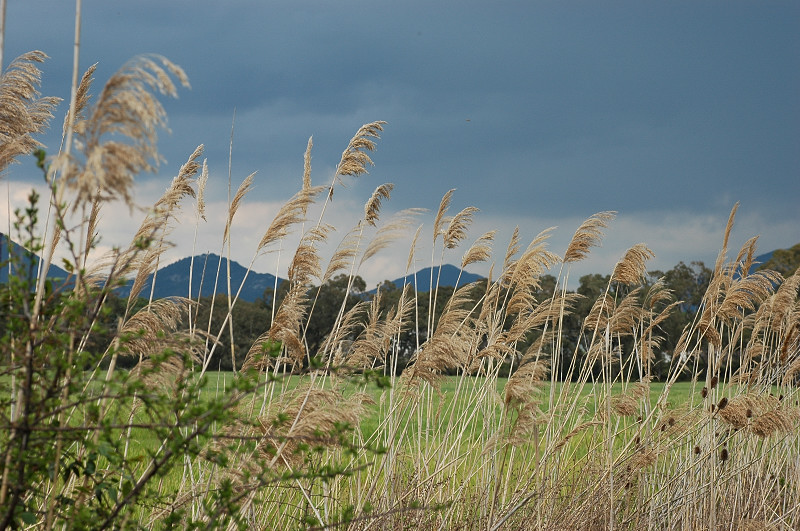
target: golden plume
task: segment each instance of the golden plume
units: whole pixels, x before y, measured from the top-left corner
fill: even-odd
[[[566,250],[563,261],[567,263],[575,262],[581,260],[587,256],[591,247],[598,246],[603,236],[602,229],[606,229],[609,223],[615,218],[617,212],[611,211],[604,211],[592,215],[579,226]]]
[[[42,51],[31,51],[13,60],[0,78],[0,114],[3,118],[0,122],[0,172],[19,157],[43,146],[31,136],[43,131],[52,117],[52,111],[61,99],[50,97],[39,97],[38,87],[41,81],[41,73],[34,63],[42,63],[47,57]]]

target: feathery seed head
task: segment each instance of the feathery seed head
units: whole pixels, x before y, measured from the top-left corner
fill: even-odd
[[[303,188],[307,189],[311,187],[311,152],[313,145],[313,136],[308,139],[307,147],[304,154],[304,163],[303,184]]]
[[[234,217],[242,201],[251,188],[254,180],[255,172],[253,172],[245,178],[245,180],[241,183],[228,208],[228,215],[223,235],[223,244],[228,241],[233,220]]]
[[[365,205],[364,210],[365,211],[364,220],[370,225],[374,227],[378,218],[382,200],[390,198],[390,194],[394,187],[393,183],[386,183],[377,187],[370,198]]]
[[[204,158],[202,165],[201,173],[197,181],[197,215],[206,222],[205,211],[205,203],[204,199],[205,195],[205,189],[208,179],[208,171],[207,160]]]
[[[486,233],[473,243],[473,244],[463,256],[461,265],[462,270],[471,264],[488,260],[491,256],[491,244],[493,241],[497,231],[493,230]]]
[[[467,227],[471,224],[473,216],[479,209],[472,207],[467,207],[451,218],[446,229],[443,234],[443,239],[445,248],[452,249],[456,247],[460,241],[467,237]]]
[[[47,126],[54,110],[60,99],[49,97],[39,97],[38,87],[41,81],[41,73],[35,63],[42,63],[47,57],[42,51],[31,51],[13,60],[5,71],[0,76],[0,132],[0,172],[22,155],[30,153],[43,146],[31,136],[43,131]]]
[[[633,285],[643,282],[646,278],[647,273],[645,264],[646,260],[653,258],[655,256],[653,252],[643,244],[641,243],[635,245],[627,251],[622,259],[617,263],[611,276],[611,280],[624,284]]]
[[[563,261],[565,263],[575,262],[581,260],[587,256],[591,247],[598,246],[603,236],[603,231],[616,216],[616,212],[612,211],[607,211],[594,214],[581,224],[575,233],[565,253]]]
[[[343,153],[336,170],[336,177],[348,175],[356,177],[362,174],[367,173],[366,166],[374,164],[366,152],[375,150],[375,143],[373,139],[380,139],[379,133],[383,130],[384,121],[377,121],[363,125],[351,140]]]
[[[74,208],[98,194],[103,200],[118,198],[133,206],[131,191],[134,176],[144,171],[152,171],[157,168],[161,160],[157,150],[157,128],[166,126],[166,114],[162,106],[150,91],[154,91],[175,97],[177,93],[172,77],[176,78],[188,88],[188,80],[181,69],[163,57],[146,55],[133,58],[109,79],[86,120],[80,120],[77,130],[85,161],[83,168],[63,160],[55,167],[61,171],[61,180],[78,195]],[[87,104],[85,95],[76,110],[80,111]],[[87,91],[91,74],[84,77]]]

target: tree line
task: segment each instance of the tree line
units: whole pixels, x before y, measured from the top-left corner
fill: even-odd
[[[238,300],[233,307],[231,323],[224,322],[228,311],[228,297],[223,294],[201,298],[190,306],[183,324],[216,338],[219,343],[209,364],[210,369],[229,371],[233,369],[233,359],[240,368],[249,349],[261,334],[270,328],[274,314],[288,291],[288,282],[284,282],[275,290],[269,288],[254,302]],[[308,300],[312,302],[303,332],[303,340],[308,353],[318,352],[340,313],[349,311],[359,303],[371,302],[378,291],[380,295],[380,310],[384,315],[398,304],[403,289],[386,280],[375,290],[367,292],[365,280],[358,276],[350,281],[346,275],[340,275],[319,286],[308,286]],[[712,272],[701,260],[688,263],[681,262],[668,271],[652,271],[647,281],[651,285],[660,279],[676,300],[680,302],[659,325],[657,332],[662,338],[654,367],[656,377],[666,374],[674,357],[681,353],[674,352],[684,326],[690,323],[701,304],[703,295],[708,287]],[[620,298],[627,295],[623,286],[609,285],[609,275],[591,274],[580,277],[573,306],[560,322],[561,339],[559,352],[546,352],[550,357],[561,356],[557,367],[564,372],[574,357],[577,364],[586,353],[584,346],[588,341],[583,325],[596,300],[609,289],[608,295]],[[454,292],[452,286],[442,286],[432,292],[419,292],[407,326],[403,328],[391,350],[386,366],[403,370],[419,347],[426,340],[428,323],[435,325]],[[125,309],[126,303],[112,294],[96,326],[98,332],[87,349],[98,350],[105,349],[113,336],[116,324]],[[557,288],[555,276],[544,275],[533,297],[541,302],[552,296]],[[481,298],[486,289],[485,280],[472,285],[466,305],[474,312],[480,311]],[[541,335],[533,330],[517,347],[521,353]],[[364,327],[355,326],[350,340],[355,340]],[[366,324],[367,314],[363,312],[360,325]],[[511,359],[501,371],[511,370]],[[128,359],[120,362],[134,365],[136,360]],[[147,301],[141,299],[136,306],[143,307]]]

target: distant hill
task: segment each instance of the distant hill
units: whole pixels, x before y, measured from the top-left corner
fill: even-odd
[[[216,289],[216,293],[226,293],[228,284],[224,281],[228,260],[215,254],[195,255],[192,278],[192,298],[197,298],[202,282],[202,296],[209,296],[213,294],[213,286],[218,266],[220,266],[220,282]],[[189,274],[191,258],[186,257],[159,269],[156,275],[156,285],[153,298],[161,298],[171,296],[188,296]],[[252,302],[261,297],[266,289],[275,287],[275,276],[271,274],[257,273],[251,271],[239,297],[245,301]],[[481,279],[481,275],[463,272],[459,281],[459,268],[449,264],[442,266],[439,286],[455,286],[457,281],[459,287]],[[430,281],[432,269],[435,283],[439,267],[434,268],[424,268],[416,273],[417,291],[425,292],[430,290]],[[231,260],[231,285],[234,293],[242,281],[247,269],[237,262]],[[407,283],[414,284],[414,276],[410,275],[407,279],[399,278],[391,282],[401,288]],[[152,274],[139,296],[148,297],[152,281]],[[130,293],[131,281],[119,291],[121,296],[126,296]],[[285,279],[278,278],[278,286]]]
[[[12,274],[17,275],[21,274],[25,275],[32,264],[33,268],[33,274],[35,277],[39,266],[40,260],[39,256],[29,251],[9,238],[4,234],[0,232],[0,262],[3,266],[0,270],[0,283],[7,283],[9,276],[9,267],[6,263],[9,259],[9,255],[19,257],[21,261],[15,261],[18,269],[12,270]],[[69,275],[65,270],[51,263],[47,277],[53,280],[65,280]]]
[[[218,255],[212,253],[195,256],[193,266],[191,257],[183,258],[158,270],[156,274],[156,284],[154,292],[155,299],[171,296],[178,296],[187,297],[189,293],[189,279],[190,265],[192,270],[192,285],[191,296],[196,299],[202,288],[201,296],[209,296],[215,293],[227,293],[227,259]],[[261,297],[266,289],[275,287],[275,276],[271,274],[259,273],[251,271],[243,288],[240,295],[241,300],[252,302]],[[231,289],[234,295],[244,279],[246,268],[232,259],[231,264]],[[153,275],[151,275],[140,294],[143,297],[149,297]],[[120,295],[127,296],[130,292],[132,281],[120,290]],[[213,289],[219,266],[220,270],[220,279],[216,289]],[[279,286],[283,279],[278,279]]]
[[[769,269],[774,270],[780,273],[785,277],[791,276],[800,266],[800,242],[787,249],[778,249],[768,253],[758,256],[755,260],[760,263],[755,266],[755,269]]]
[[[449,264],[446,264],[441,267],[441,276],[439,276],[439,266],[426,268],[419,270],[416,274],[396,279],[391,282],[400,288],[407,284],[414,285],[416,280],[416,290],[420,292],[428,292],[431,288],[431,272],[433,272],[433,282],[435,286],[438,280],[438,286],[450,286],[459,287],[482,279],[485,277],[465,271],[461,272],[460,268]],[[459,280],[459,273],[461,276]]]

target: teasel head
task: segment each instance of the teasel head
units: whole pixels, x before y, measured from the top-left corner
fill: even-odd
[[[717,376],[713,376],[710,381],[710,387],[712,390],[716,388],[718,383],[718,378]]]

